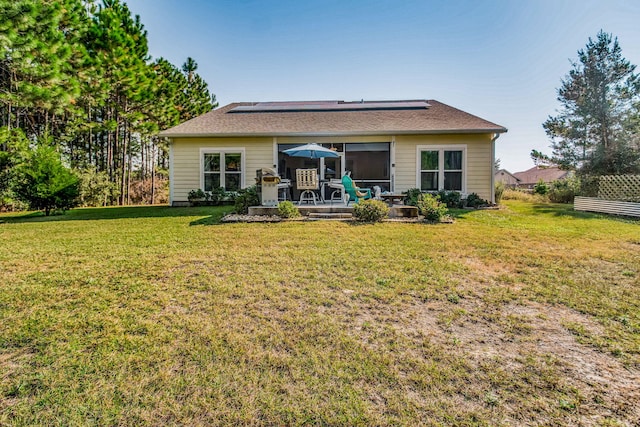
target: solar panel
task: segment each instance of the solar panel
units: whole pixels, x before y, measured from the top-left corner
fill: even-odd
[[[425,109],[431,106],[425,100],[410,100],[408,101],[363,101],[359,102],[331,101],[286,102],[263,102],[245,106],[240,106],[233,108],[228,112],[232,113],[265,112],[300,112],[323,111],[355,111],[378,110],[396,110]]]

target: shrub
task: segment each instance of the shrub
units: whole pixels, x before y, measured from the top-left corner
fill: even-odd
[[[196,206],[206,199],[206,194],[203,190],[199,189],[195,190],[191,190],[188,194],[188,200],[192,205]]]
[[[168,203],[169,183],[168,178],[167,178],[157,172],[155,179],[148,177],[143,178],[139,177],[131,180],[130,186],[127,197],[132,204],[151,204],[153,195],[153,203],[158,204]]]
[[[420,215],[423,215],[426,220],[435,222],[440,220],[448,214],[448,210],[446,205],[440,201],[438,196],[430,194],[422,194],[418,199],[417,205]]]
[[[579,180],[577,177],[575,178],[578,184],[578,187],[576,191],[576,195],[588,197],[597,197],[599,192],[599,176],[581,174]]]
[[[497,181],[495,184],[494,190],[495,198],[495,202],[496,204],[500,204],[504,193],[506,188],[505,184],[501,181]]]
[[[45,145],[41,145],[29,154],[24,163],[18,165],[15,170],[15,180],[12,188],[17,198],[29,204],[32,209],[44,210],[46,216],[56,209],[65,210],[75,206],[78,195],[78,188],[79,178],[64,166],[57,151],[52,147]]]
[[[260,202],[257,191],[257,187],[254,185],[238,191],[236,196],[234,200],[235,212],[239,214],[247,214],[249,206],[256,206],[260,205]]]
[[[459,192],[455,191],[448,191],[442,190],[437,193],[441,202],[445,203],[448,208],[457,208],[461,207],[461,196]]]
[[[541,178],[535,185],[533,190],[534,194],[546,195],[549,191],[549,187],[547,183],[545,183]]]
[[[229,199],[229,193],[225,191],[222,187],[218,187],[209,192],[200,189],[196,190],[191,190],[188,195],[188,199],[190,203],[194,206],[209,206],[218,205],[225,201]]]
[[[549,200],[554,203],[573,203],[575,195],[579,190],[580,186],[580,182],[575,178],[568,178],[566,179],[557,180],[552,182],[551,187],[548,193]]]
[[[510,189],[508,188],[504,190],[502,199],[507,200],[511,200],[530,201],[534,201],[534,195],[526,191],[519,189]]]
[[[541,203],[545,203],[549,201],[546,195],[534,194],[525,190],[519,189],[510,189],[508,188],[504,191],[502,199],[505,200],[516,200],[530,202]]]
[[[389,209],[387,203],[377,200],[367,200],[354,204],[353,211],[354,215],[357,221],[366,222],[379,222],[388,217]]]
[[[467,206],[472,208],[476,208],[482,206],[487,206],[489,203],[485,200],[480,197],[477,193],[472,193],[467,196],[466,201]]]
[[[119,193],[118,185],[109,180],[109,175],[103,171],[101,172],[92,166],[78,172],[79,178],[79,201],[82,206],[90,206],[92,207],[105,206],[118,197]]]
[[[422,192],[419,188],[412,188],[406,191],[406,196],[404,200],[404,204],[407,205],[413,206],[417,206],[418,200]]]
[[[283,218],[296,218],[301,216],[298,207],[294,205],[292,201],[283,201],[278,204],[278,215]]]

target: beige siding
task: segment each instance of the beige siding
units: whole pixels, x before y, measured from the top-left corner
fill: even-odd
[[[395,192],[401,192],[417,186],[416,161],[417,145],[452,145],[459,144],[466,145],[466,189],[468,194],[474,192],[486,199],[491,199],[491,178],[493,171],[493,162],[491,158],[491,134],[480,135],[399,135],[395,137]],[[274,167],[273,137],[245,138],[177,138],[172,141],[173,158],[172,165],[172,202],[177,203],[186,202],[189,191],[200,188],[201,184],[201,162],[200,153],[202,148],[244,148],[245,155],[244,186],[253,186],[256,168]],[[314,142],[321,143],[374,142],[391,142],[393,137],[387,135],[375,136],[295,137],[276,137],[277,144],[289,144]]]
[[[491,197],[491,176],[493,172],[493,163],[491,151],[491,134],[474,135],[402,135],[396,136],[395,181],[395,192],[401,192],[418,186],[417,177],[417,145],[466,145],[466,193],[476,193],[488,201]]]
[[[243,181],[245,187],[254,184],[255,170],[264,167],[273,167],[273,138],[268,137],[260,138],[177,138],[172,141],[173,158],[172,169],[173,180],[172,185],[172,203],[186,202],[189,191],[201,188],[201,163],[200,150],[207,148],[231,148],[244,149],[245,157],[244,162]]]

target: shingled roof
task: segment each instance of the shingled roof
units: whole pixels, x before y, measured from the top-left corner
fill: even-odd
[[[534,167],[525,171],[517,172],[512,175],[520,180],[520,185],[526,185],[531,186],[542,180],[543,182],[550,183],[556,180],[562,179],[567,177],[570,172],[563,170],[556,166],[534,166]]]
[[[160,133],[164,137],[233,136],[274,136],[297,135],[306,136],[339,135],[460,133],[506,133],[506,128],[434,100],[406,100],[404,101],[364,101],[360,102],[326,101],[239,103],[233,103],[207,113]]]

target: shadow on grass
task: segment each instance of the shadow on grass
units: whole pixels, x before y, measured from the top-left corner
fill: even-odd
[[[203,216],[204,218],[191,222],[190,225],[211,224],[216,224],[227,213],[233,209],[233,206],[197,207],[171,207],[167,205],[157,206],[134,206],[114,207],[92,208],[80,208],[67,211],[63,214],[52,215],[48,217],[41,212],[32,212],[0,215],[0,221],[8,223],[47,222],[60,221],[103,220],[145,218],[184,217]]]
[[[549,204],[537,203],[532,205],[532,211],[536,214],[543,214],[552,215],[558,217],[571,217],[579,219],[610,219],[625,222],[640,223],[640,219],[626,216],[609,214],[580,211],[574,210],[573,204]]]

